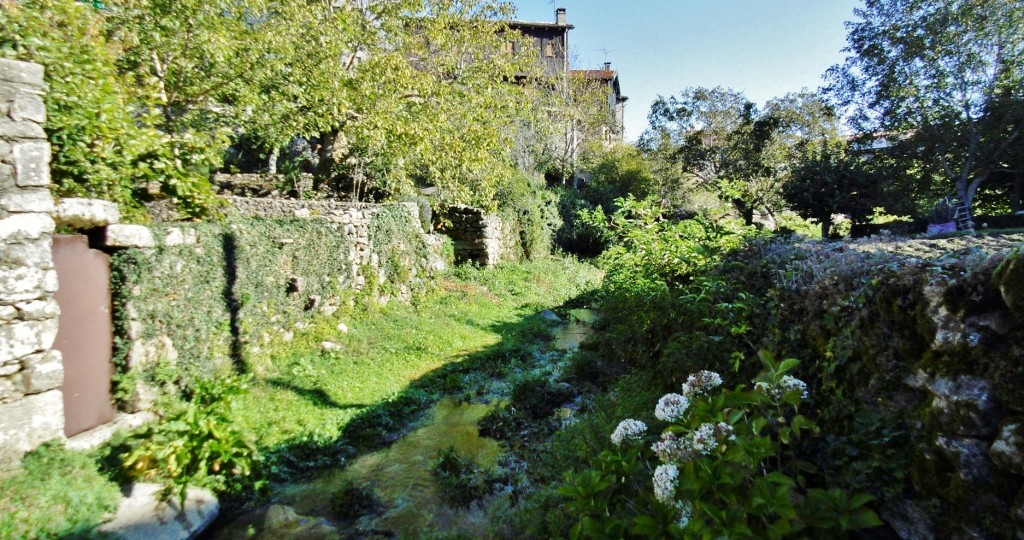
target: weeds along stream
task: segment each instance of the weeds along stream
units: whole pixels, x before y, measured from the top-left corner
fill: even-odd
[[[251,389],[237,404],[239,423],[256,435],[267,456],[273,485],[268,498],[257,505],[229,501],[224,517],[205,538],[334,538],[417,537],[452,534],[480,538],[494,536],[489,514],[499,510],[518,487],[525,464],[510,455],[504,443],[486,436],[506,428],[510,413],[525,419],[537,411],[510,411],[517,402],[550,401],[546,422],[560,422],[572,415],[571,394],[557,382],[568,355],[585,336],[593,314],[585,309],[601,275],[594,267],[566,258],[504,265],[493,270],[458,268],[439,290],[409,305],[394,304],[337,314],[296,332],[293,340],[274,344],[252,365],[256,376]]]

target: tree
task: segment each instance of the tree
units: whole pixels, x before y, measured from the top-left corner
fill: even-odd
[[[1003,162],[1013,147],[1019,143],[1024,122],[1024,33],[1024,2],[1003,0],[866,0],[864,8],[855,11],[860,20],[848,24],[848,51],[853,53],[842,66],[834,66],[829,73],[831,92],[855,111],[852,120],[860,131],[886,136],[895,143],[893,150],[910,168],[915,161],[922,170],[948,181],[956,195],[970,211],[978,189]]]
[[[158,179],[161,191],[185,206],[187,213],[198,215],[215,201],[207,178],[219,165],[232,138],[254,142],[268,156],[267,167],[273,171],[279,149],[296,136],[322,138],[325,171],[348,181],[355,199],[393,197],[426,185],[435,185],[445,201],[493,206],[498,185],[516,174],[513,152],[518,125],[534,122],[537,112],[529,89],[512,84],[517,75],[529,73],[534,61],[524,54],[502,54],[511,5],[497,0],[388,0],[340,3],[322,0],[111,0],[100,10],[68,0],[26,0],[0,12],[4,22],[0,45],[18,58],[46,60],[49,74],[73,77],[54,79],[52,100],[65,98],[66,109],[55,108],[53,132],[68,136],[68,145],[55,138],[55,164],[74,162],[78,183],[104,169],[88,161],[106,150],[112,181],[124,200],[145,196],[149,180]],[[76,43],[62,43],[61,24],[75,31]],[[133,140],[142,128],[156,144],[140,145]],[[104,145],[120,129],[129,135],[117,138],[117,149]],[[88,119],[100,113],[106,121],[83,124],[71,116]],[[63,91],[69,79],[85,100]],[[79,123],[62,130],[64,118]],[[94,189],[96,195],[117,198]]]
[[[840,142],[807,147],[783,188],[783,196],[793,210],[803,218],[817,221],[821,224],[822,238],[828,238],[835,214],[847,214],[855,221],[863,221],[873,210],[876,199],[874,192],[879,183],[862,163],[849,155],[846,144]]]
[[[712,190],[721,200],[731,202],[747,224],[752,224],[756,209],[771,214],[782,204],[780,190],[805,146],[839,139],[839,130],[837,117],[817,94],[803,91],[769,101],[764,110],[760,110],[739,92],[720,88],[687,88],[678,97],[660,98],[654,103],[649,117],[651,126],[641,139],[641,145],[651,153],[676,164],[682,174],[696,180],[696,186]]]
[[[47,135],[53,150],[52,166],[53,188],[56,195],[103,198],[117,203],[128,219],[140,219],[145,215],[140,202],[149,184],[156,184],[190,213],[197,214],[210,205],[213,194],[206,179],[190,172],[189,168],[202,168],[215,160],[210,151],[199,148],[192,152],[176,153],[171,137],[157,129],[161,120],[151,112],[157,104],[150,93],[140,90],[132,79],[122,76],[117,67],[119,45],[105,39],[106,22],[104,14],[90,5],[70,0],[24,0],[20,2],[0,2],[0,54],[17,59],[38,62],[46,68]]]
[[[758,113],[755,105],[738,92],[720,87],[712,88],[687,88],[678,97],[658,98],[653,104],[649,115],[650,129],[642,136],[641,145],[650,151],[663,154],[678,166],[681,173],[696,180],[696,184],[717,194],[721,199],[732,203],[747,224],[752,223],[754,210],[765,202],[760,150],[767,138],[765,126],[756,126]]]

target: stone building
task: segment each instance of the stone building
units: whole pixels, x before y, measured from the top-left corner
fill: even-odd
[[[564,76],[578,76],[598,84],[602,90],[601,95],[607,102],[608,121],[601,133],[586,133],[585,137],[597,137],[609,144],[623,141],[624,131],[624,108],[628,97],[622,95],[618,72],[611,69],[611,63],[605,63],[603,69],[589,70],[573,70],[570,64],[569,45],[569,32],[576,27],[568,23],[566,8],[556,8],[555,22],[511,21],[509,27],[519,32],[528,39],[538,56],[538,61],[543,67],[545,75],[549,77]],[[510,51],[518,45],[510,41],[506,45]]]
[[[519,32],[529,40],[537,54],[539,62],[543,65],[545,76],[556,76],[565,74],[570,70],[569,57],[569,31],[576,27],[567,23],[567,10],[563,8],[557,8],[555,22],[509,21],[509,27]],[[521,46],[509,41],[506,46],[512,52],[511,48]]]
[[[618,71],[611,69],[611,63],[606,62],[601,70],[574,70],[573,73],[579,74],[587,80],[597,83],[604,91],[600,94],[607,97],[607,108],[609,116],[609,120],[600,136],[605,143],[610,144],[624,141],[624,113],[625,105],[629,98],[622,95]]]

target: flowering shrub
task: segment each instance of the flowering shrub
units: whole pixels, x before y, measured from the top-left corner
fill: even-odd
[[[880,525],[876,514],[865,505],[874,499],[867,495],[850,496],[838,489],[807,488],[799,472],[808,465],[797,460],[787,448],[801,433],[818,431],[814,423],[798,412],[802,402],[808,395],[807,385],[789,373],[799,362],[793,358],[778,362],[766,351],[760,354],[765,369],[754,379],[752,388],[741,385],[731,390],[721,389],[721,375],[705,370],[688,376],[680,394],[668,393],[656,404],[655,415],[667,424],[652,445],[643,421],[624,419],[610,437],[616,448],[601,455],[599,468],[574,478],[562,492],[575,500],[568,506],[581,514],[572,537],[687,537],[704,538],[816,536]],[[631,518],[613,506],[644,471],[649,475],[642,492],[625,503],[638,510]]]

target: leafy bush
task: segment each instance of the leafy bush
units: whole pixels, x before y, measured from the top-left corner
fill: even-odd
[[[794,358],[777,363],[769,353],[761,353],[765,369],[755,380],[752,390],[739,385],[732,390],[718,390],[723,378],[715,372],[702,371],[689,376],[680,393],[668,393],[659,400],[654,415],[666,425],[659,439],[648,449],[647,425],[634,419],[621,422],[610,439],[619,449],[603,452],[597,468],[575,476],[561,491],[580,518],[572,530],[572,537],[753,537],[776,538],[792,535],[838,534],[882,524],[876,515],[865,505],[874,499],[866,495],[850,496],[837,489],[826,490],[802,486],[802,464],[788,448],[804,432],[817,430],[813,423],[797,411],[806,394],[806,385],[788,373],[799,364]],[[653,471],[653,493],[646,493],[647,484],[638,478],[648,471],[655,455],[660,463]]]
[[[183,507],[189,486],[205,487],[216,491],[239,492],[252,489],[259,490],[266,484],[261,478],[261,457],[251,436],[240,431],[234,424],[231,413],[233,400],[245,390],[246,381],[234,379],[210,380],[197,380],[190,400],[182,404],[177,404],[162,412],[162,421],[146,426],[132,433],[121,443],[129,449],[121,455],[124,467],[132,477],[147,481],[158,480],[164,485],[160,495],[165,498],[176,496]]]
[[[590,215],[599,209],[606,215],[614,212],[617,199],[628,197],[642,200],[659,193],[659,182],[648,160],[633,146],[619,145],[608,148],[603,146],[592,148],[583,156],[580,168],[585,171],[586,183],[578,188],[560,188],[559,209],[563,225],[557,229],[556,241],[558,246],[570,253],[587,257],[597,256],[607,248],[610,240],[600,227],[586,219],[581,219],[581,215]]]
[[[57,196],[80,196],[101,198],[117,202],[128,219],[140,219],[145,215],[140,202],[147,197],[146,184],[155,183],[164,195],[171,197],[187,215],[202,215],[213,207],[213,192],[207,179],[210,168],[217,166],[225,140],[215,133],[172,136],[160,132],[157,103],[148,89],[136,87],[118,73],[116,47],[105,40],[106,24],[103,15],[91,6],[74,0],[26,0],[0,4],[0,56],[43,64],[46,70],[47,137],[53,146],[52,170],[53,190]]]
[[[526,258],[531,259],[543,258],[550,254],[555,232],[562,224],[557,209],[557,198],[553,193],[545,189],[542,180],[523,174],[519,174],[498,186],[496,196],[499,212],[503,219],[513,224],[519,236],[519,243]]]

